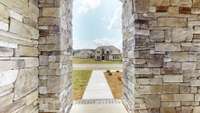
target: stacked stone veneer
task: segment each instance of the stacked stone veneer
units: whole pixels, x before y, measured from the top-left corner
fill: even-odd
[[[39,35],[38,24],[37,19],[39,15],[39,10],[37,5],[38,5],[36,0],[0,0],[0,113],[38,113],[38,64],[39,66],[38,57],[39,52],[37,48]]]
[[[71,87],[71,72],[72,68],[71,64],[72,46],[72,33],[71,35],[72,27],[72,22],[71,24],[72,16],[72,0],[39,0],[40,17],[39,18],[39,29],[40,33],[39,44],[39,49],[40,53],[39,58],[39,80],[40,78],[39,87],[39,97],[40,95],[39,102],[40,100],[39,109],[41,113],[48,113],[52,112],[54,113],[58,112],[67,113],[71,105],[71,92],[72,94]]]
[[[199,66],[200,58],[200,0],[124,0],[123,13],[123,22],[124,56],[124,62],[125,74],[124,79],[125,85],[125,97],[124,95],[125,104],[131,113],[200,113],[200,94],[199,90],[200,82],[200,67]]]

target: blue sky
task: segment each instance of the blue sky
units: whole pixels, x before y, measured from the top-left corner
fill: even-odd
[[[73,11],[73,48],[75,49],[92,48],[96,48],[97,46],[106,45],[114,45],[119,48],[121,49],[122,45],[121,23],[121,21],[122,3],[118,0],[74,0]]]

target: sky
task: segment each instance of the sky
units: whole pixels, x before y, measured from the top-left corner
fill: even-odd
[[[89,48],[94,49],[99,46],[106,45],[113,45],[121,49],[122,47],[122,42],[121,23],[122,3],[118,0],[74,0],[73,9],[73,48],[76,49],[84,49]]]

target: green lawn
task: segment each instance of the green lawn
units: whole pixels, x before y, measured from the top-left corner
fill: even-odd
[[[72,83],[73,87],[73,99],[75,100],[79,100],[81,99],[83,95],[88,82],[92,72],[92,70],[75,70],[74,69],[72,78],[73,80],[73,85]]]
[[[120,64],[123,62],[121,60],[111,61],[97,61],[94,59],[83,59],[77,58],[73,58],[73,63],[76,64]]]

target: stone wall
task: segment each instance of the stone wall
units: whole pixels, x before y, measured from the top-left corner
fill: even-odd
[[[39,93],[40,97],[39,100],[40,102],[39,109],[41,113],[48,113],[52,112],[54,113],[58,112],[67,113],[70,108],[72,103],[71,96],[72,91],[71,90],[71,74],[72,68],[71,64],[72,48],[72,22],[71,24],[72,16],[72,0],[39,0],[40,17],[39,18],[39,32],[40,30],[39,47],[40,54],[39,57],[39,65],[40,63],[39,70]]]
[[[37,57],[39,53],[37,48],[39,35],[37,19],[39,15],[39,11],[38,7],[37,0],[0,0],[0,113],[38,113],[38,68],[39,62]]]
[[[124,0],[123,23],[124,49],[124,61],[125,75],[124,80],[125,84],[124,93],[125,104],[131,113],[200,113],[200,104],[199,106],[200,98],[199,88],[200,84],[199,76],[200,48],[200,0]]]

